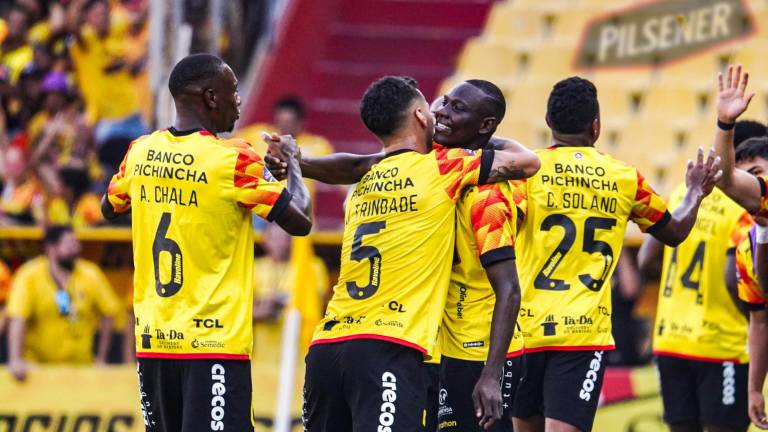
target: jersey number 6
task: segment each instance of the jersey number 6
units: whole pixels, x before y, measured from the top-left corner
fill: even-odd
[[[356,229],[352,246],[350,259],[354,261],[361,261],[368,258],[370,265],[370,272],[368,285],[360,286],[354,281],[348,281],[346,284],[347,291],[351,298],[358,300],[366,299],[375,294],[379,287],[381,275],[380,273],[382,260],[381,254],[377,248],[372,246],[363,246],[362,241],[364,236],[378,233],[386,227],[386,222],[383,221],[379,222],[372,222],[360,224]]]
[[[179,245],[173,240],[166,237],[171,221],[171,213],[166,212],[162,214],[155,236],[152,247],[154,267],[155,285],[157,294],[162,297],[169,297],[174,295],[182,288],[183,282],[183,257]],[[166,252],[170,254],[171,258],[171,276],[169,282],[165,283],[161,282],[160,263],[160,256],[161,252]]]
[[[572,247],[576,237],[576,227],[574,222],[565,215],[559,214],[548,215],[542,222],[541,231],[550,231],[553,227],[558,226],[564,230],[563,239],[547,260],[545,264],[536,276],[534,283],[535,288],[545,290],[562,291],[570,289],[570,285],[566,281],[552,278],[552,276]],[[600,253],[603,258],[603,266],[598,279],[587,273],[579,275],[579,279],[584,286],[592,291],[599,291],[608,277],[614,260],[613,251],[610,245],[603,241],[595,240],[595,231],[599,229],[604,230],[611,230],[616,224],[616,220],[611,218],[591,217],[585,220],[584,227],[585,231],[582,249],[585,253]]]

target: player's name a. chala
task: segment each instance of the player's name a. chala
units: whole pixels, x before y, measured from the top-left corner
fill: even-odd
[[[172,187],[155,185],[154,187],[147,187],[144,185],[140,185],[139,202],[144,203],[167,204],[173,204],[181,206],[191,206],[198,207],[198,201],[197,192],[193,189],[187,189],[179,187]]]

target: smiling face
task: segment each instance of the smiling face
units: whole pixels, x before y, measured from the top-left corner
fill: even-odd
[[[490,114],[486,102],[487,96],[479,88],[467,83],[462,83],[455,87],[444,96],[433,104],[433,110],[435,117],[435,142],[448,147],[464,147],[477,140],[480,135],[492,133],[492,129],[495,125],[495,118]],[[491,117],[494,123],[489,125]]]

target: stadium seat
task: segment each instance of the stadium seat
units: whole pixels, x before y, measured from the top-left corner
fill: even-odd
[[[494,6],[489,15],[485,29],[485,33],[489,38],[514,41],[537,39],[545,36],[548,27],[546,15],[544,12],[516,6],[516,2],[504,2]]]
[[[518,67],[516,54],[511,48],[509,44],[483,38],[476,38],[468,42],[459,56],[458,63],[458,69],[467,77],[487,79],[492,81],[496,81],[507,78],[515,74]]]

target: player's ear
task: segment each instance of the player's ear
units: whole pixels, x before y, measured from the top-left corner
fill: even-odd
[[[204,104],[210,109],[217,109],[217,100],[215,91],[211,88],[207,88],[203,90],[203,96]]]
[[[422,107],[416,107],[415,112],[414,110],[414,115],[419,123],[423,128],[427,128],[429,124],[429,121],[427,117],[429,115],[431,115],[431,113],[425,113]]]
[[[601,123],[600,118],[598,115],[593,121],[591,127],[591,133],[593,141],[597,141],[600,135],[601,129]]]
[[[497,126],[498,122],[495,117],[487,117],[481,120],[481,126],[478,132],[483,135],[492,134],[495,130]]]

